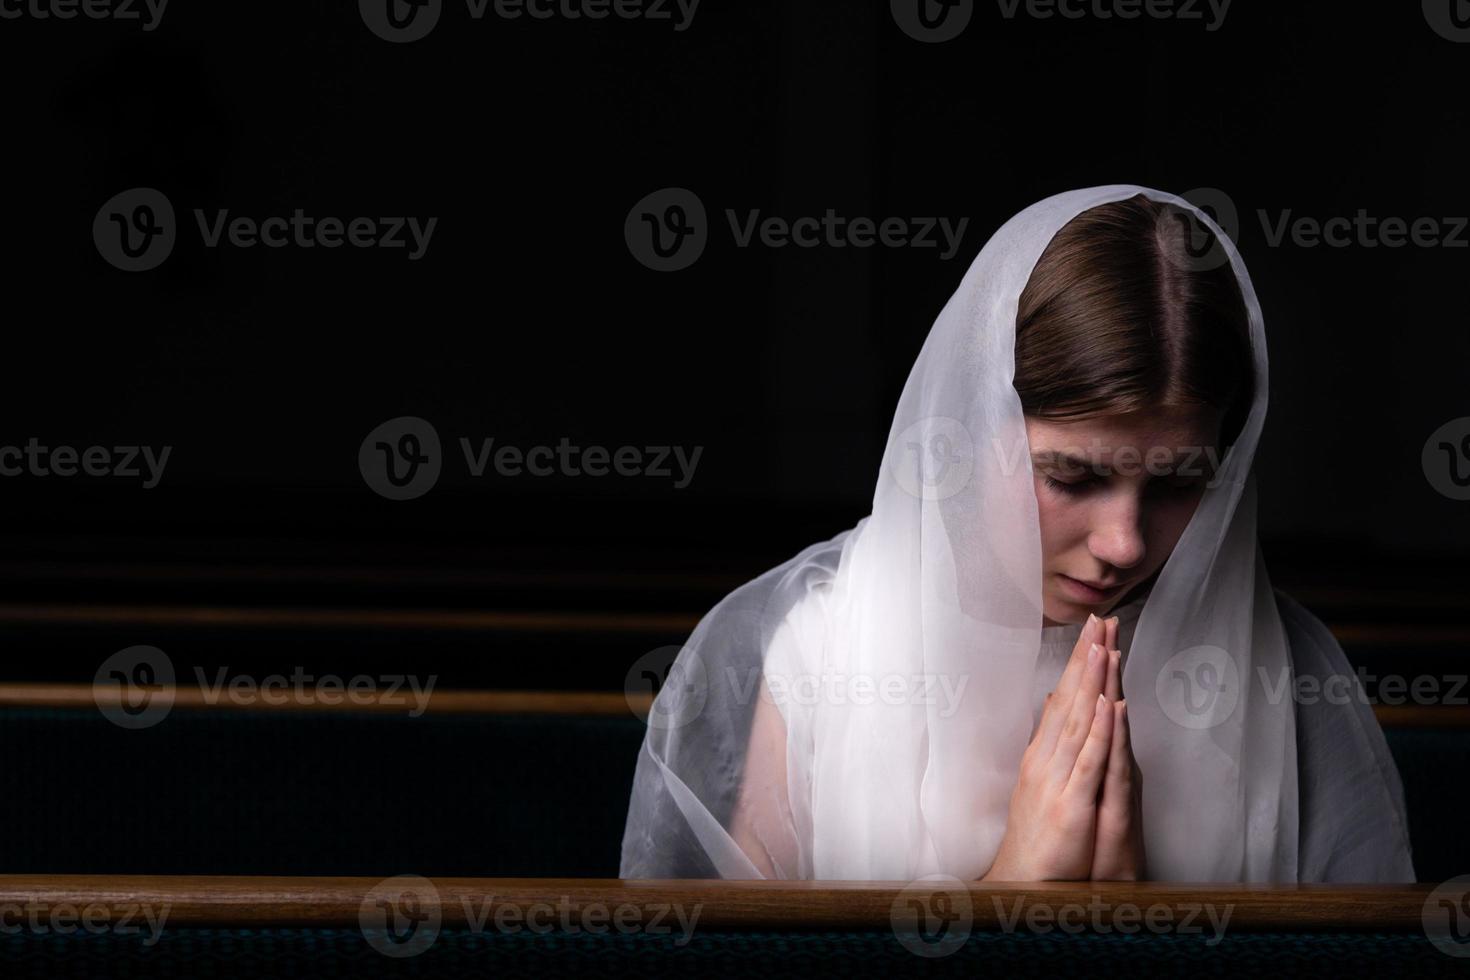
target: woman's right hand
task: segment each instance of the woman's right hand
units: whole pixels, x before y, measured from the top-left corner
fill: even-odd
[[[985,881],[1087,880],[1091,873],[1100,786],[1107,766],[1115,714],[1104,694],[1109,664],[1109,625],[1092,615],[1084,627],[1056,689],[1047,696],[1042,719],[1023,756],[1017,783],[1010,801],[1006,831]]]

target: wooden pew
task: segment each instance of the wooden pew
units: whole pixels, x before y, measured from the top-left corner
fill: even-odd
[[[0,684],[0,733],[16,755],[7,784],[33,805],[4,813],[0,869],[10,872],[357,875],[378,873],[386,853],[405,868],[436,875],[616,875],[628,794],[650,697],[606,692],[433,690],[423,714],[411,715],[402,700],[369,702],[209,703],[195,686],[178,687],[167,717],[136,732],[117,727],[100,711],[97,697],[117,696],[109,685]],[[1404,781],[1419,878],[1430,883],[1470,872],[1462,820],[1467,794],[1463,782],[1451,777],[1470,729],[1470,710],[1454,707],[1378,706]],[[418,783],[396,792],[398,773],[418,773]],[[437,833],[425,833],[418,823],[423,813],[434,812]],[[151,777],[163,791],[136,795]],[[234,828],[227,836],[209,831],[216,825]],[[127,798],[134,804],[119,809],[108,802]],[[86,769],[93,757],[107,763]]]
[[[1335,887],[1195,884],[1029,883],[632,881],[581,879],[0,876],[0,964],[8,978],[107,975],[410,976],[765,976],[835,977],[1068,975],[1121,977],[1271,974],[1339,978],[1348,970],[1421,977],[1465,975],[1465,942],[1446,922],[1444,906],[1464,900],[1421,885]]]
[[[428,712],[439,713],[507,715],[513,714],[609,717],[647,714],[652,701],[652,694],[592,691],[433,690],[428,696]],[[31,682],[0,682],[0,708],[22,707],[72,709],[96,708],[99,698],[114,704],[118,697],[116,689],[82,684]],[[186,685],[173,687],[173,709],[196,710],[274,710],[403,712],[403,707],[375,694],[370,703],[350,703],[342,699],[313,698],[309,703],[272,704],[259,699],[249,703],[237,703],[223,697],[211,703],[200,688]],[[1373,706],[1376,717],[1383,728],[1470,728],[1470,706],[1380,705]]]
[[[567,906],[575,917],[584,907],[629,905],[650,915],[657,906],[699,907],[698,926],[720,930],[888,930],[894,928],[894,908],[916,891],[913,882],[437,878],[405,882],[441,914],[444,927],[470,926],[479,910],[505,907]],[[970,883],[964,889],[973,908],[974,929],[1001,930],[1018,902],[1023,924],[1028,909],[1083,905],[1186,908],[1203,905],[1230,906],[1229,929],[1294,931],[1365,929],[1400,932],[1422,930],[1424,907],[1436,885],[1299,885],[1084,882]],[[168,922],[179,927],[357,927],[364,907],[394,879],[345,877],[0,875],[0,906],[33,904],[82,906],[97,903],[120,915],[124,907],[145,905],[169,909]],[[918,892],[958,890],[959,884],[920,881]]]

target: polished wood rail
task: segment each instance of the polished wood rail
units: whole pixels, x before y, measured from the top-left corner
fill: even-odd
[[[434,690],[427,693],[427,712],[441,714],[536,715],[563,715],[595,717],[646,715],[653,699],[650,693],[589,691]],[[351,700],[341,689],[325,694],[312,687],[305,698],[233,700],[223,691],[217,695],[196,686],[174,686],[172,709],[248,711],[361,711],[404,714],[407,706],[418,707],[413,691],[405,686],[394,692],[381,689]],[[118,704],[122,694],[115,686],[70,683],[0,682],[0,708],[51,708],[95,710],[101,704]]]
[[[593,691],[473,690],[434,690],[427,693],[427,712],[442,714],[534,715],[561,715],[611,717],[635,715],[646,717],[653,699],[650,693]],[[304,699],[273,703],[257,697],[249,701],[233,701],[225,694],[215,695],[196,686],[173,687],[172,708],[190,710],[362,711],[403,714],[407,702],[417,707],[412,690],[376,691],[363,698],[349,699],[339,690],[324,696],[314,690]],[[73,683],[0,682],[0,708],[40,708],[91,709],[103,703],[117,703],[121,695],[115,687]],[[1379,705],[1373,706],[1378,721],[1384,728],[1470,728],[1470,706]]]
[[[1223,918],[1227,928],[1298,931],[1367,928],[1384,931],[1421,930],[1433,884],[1371,885],[1304,885],[1060,882],[960,885],[953,881],[892,882],[442,878],[0,875],[0,908],[105,906],[116,917],[131,909],[166,910],[168,926],[309,927],[357,927],[379,899],[411,899],[416,912],[439,911],[444,928],[494,921],[502,906],[523,916],[534,906],[573,916],[595,906],[607,911],[627,906],[632,921],[677,909],[703,929],[888,930],[910,900],[947,894],[950,908],[967,893],[976,929],[1001,929],[1070,910],[1073,922],[1128,915],[1141,922],[1134,910],[1150,910],[1163,921],[1179,924],[1187,917],[1205,931]]]
[[[357,607],[134,604],[79,602],[0,602],[0,625],[66,627],[144,626],[154,628],[223,628],[247,630],[303,629],[376,630],[440,633],[480,632],[484,633],[643,634],[650,633],[689,634],[706,610],[618,612],[570,609],[551,611]],[[1470,625],[1405,622],[1384,623],[1327,623],[1329,630],[1343,646],[1371,645],[1442,648],[1470,646]]]
[[[33,626],[142,626],[158,628],[296,629],[381,630],[445,633],[469,632],[598,634],[651,633],[689,634],[702,614],[641,612],[481,610],[400,608],[245,607],[232,606],[62,603],[0,603],[0,625]]]

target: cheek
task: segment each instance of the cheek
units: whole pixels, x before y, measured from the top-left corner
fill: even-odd
[[[1044,560],[1062,551],[1067,550],[1086,538],[1088,525],[1087,506],[1083,501],[1071,501],[1049,490],[1039,478],[1036,485],[1037,506]]]
[[[1149,556],[1160,566],[1172,552],[1182,536],[1198,506],[1200,498],[1196,497],[1186,500],[1178,500],[1156,505],[1149,514],[1147,547]]]

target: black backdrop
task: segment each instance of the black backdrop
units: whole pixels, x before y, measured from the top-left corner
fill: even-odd
[[[1463,288],[1470,251],[1462,162],[1470,49],[1431,5],[1376,9],[1338,4],[1175,5],[1169,17],[1037,16],[979,2],[958,37],[935,44],[912,37],[888,2],[703,0],[692,15],[585,18],[513,16],[447,1],[426,37],[398,44],[374,33],[375,4],[170,4],[151,31],[139,20],[47,17],[7,0],[0,30],[6,111],[5,370],[0,445],[171,447],[157,487],[124,477],[6,476],[5,583],[12,599],[383,601],[499,607],[563,602],[533,585],[495,586],[497,573],[640,572],[642,587],[578,580],[580,606],[701,609],[732,583],[850,525],[866,512],[892,407],[927,328],[988,234],[1022,206],[1064,188],[1132,181],[1231,205],[1267,320],[1273,387],[1258,469],[1265,550],[1289,585],[1427,568],[1453,582],[1470,540],[1467,504],[1435,490],[1420,459],[1432,431],[1470,412]],[[702,454],[687,487],[657,476],[468,476],[459,438],[518,446],[679,447]],[[205,246],[193,211],[263,219],[300,210],[311,218],[437,218],[427,249]],[[739,246],[726,215],[820,219],[829,209],[842,218],[967,221],[954,255],[939,247]],[[414,500],[387,500],[366,482],[357,454],[370,430],[401,415],[428,420],[443,441],[443,473]],[[706,248],[687,268],[659,272],[640,261],[624,227],[635,204],[670,187],[690,190],[706,210]],[[111,199],[153,187],[174,207],[177,241],[155,269],[128,272],[109,262],[92,227]],[[1440,245],[1272,243],[1266,227],[1286,219],[1352,217],[1361,209],[1372,218],[1435,219]],[[137,575],[170,564],[190,570],[332,566],[387,568],[369,587],[309,587],[267,572],[248,595],[228,574]],[[393,569],[456,569],[461,579],[395,579]],[[546,683],[531,670],[502,682]]]

